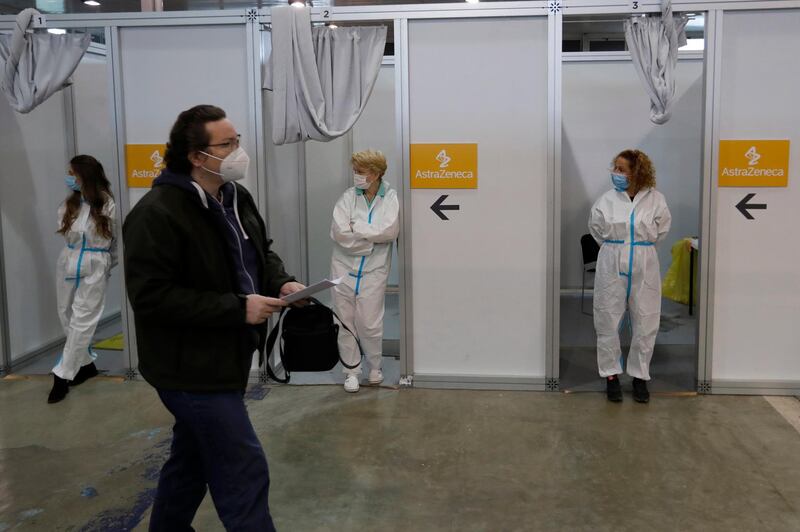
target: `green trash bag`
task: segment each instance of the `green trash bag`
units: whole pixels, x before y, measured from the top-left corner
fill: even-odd
[[[676,242],[671,249],[672,262],[662,282],[662,296],[683,304],[689,305],[690,277],[691,243],[691,239],[686,238]],[[695,277],[695,297],[696,291],[697,264],[695,264],[695,269],[694,273]]]

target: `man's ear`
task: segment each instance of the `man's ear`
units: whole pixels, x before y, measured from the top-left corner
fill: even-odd
[[[198,168],[202,166],[204,162],[207,157],[198,151],[192,151],[188,156],[189,161],[194,167]]]

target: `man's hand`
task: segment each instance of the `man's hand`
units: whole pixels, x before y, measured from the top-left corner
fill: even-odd
[[[279,299],[267,297],[255,294],[247,295],[246,302],[246,323],[253,325],[258,325],[263,323],[270,317],[273,312],[279,312],[282,307],[286,307],[287,303]]]
[[[306,288],[306,286],[300,283],[296,282],[287,282],[281,287],[280,292],[280,297],[284,297],[293,293],[297,292]],[[306,305],[309,301],[304,299],[296,302],[292,305],[298,307]]]

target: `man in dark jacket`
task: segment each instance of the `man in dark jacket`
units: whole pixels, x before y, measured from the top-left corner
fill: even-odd
[[[150,190],[129,213],[123,228],[126,286],[134,313],[140,374],[156,389],[162,402],[175,418],[171,455],[162,468],[150,524],[150,531],[192,530],[191,522],[208,486],[221,521],[227,530],[274,531],[268,505],[269,474],[266,458],[248,417],[243,398],[254,354],[264,343],[267,318],[287,304],[278,298],[305,288],[285,272],[281,259],[271,250],[265,226],[247,189],[233,182],[245,176],[249,161],[239,142],[239,136],[221,108],[201,104],[180,114],[170,133],[165,159],[167,165]]]

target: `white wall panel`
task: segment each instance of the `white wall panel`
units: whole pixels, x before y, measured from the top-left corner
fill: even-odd
[[[64,92],[58,92],[28,114],[19,114],[12,110],[4,97],[0,99],[0,210],[2,216],[3,239],[12,359],[16,359],[62,337],[63,333],[57,316],[55,283],[57,258],[64,244],[63,238],[55,232],[58,228],[57,209],[68,193],[63,180],[69,163],[65,119]]]
[[[180,112],[199,104],[212,104],[222,108],[242,136],[242,146],[252,155],[256,151],[255,139],[248,136],[248,125],[253,119],[253,111],[250,107],[247,87],[246,34],[244,25],[194,27],[142,27],[120,28],[120,36],[123,98],[126,144],[166,143],[172,126]],[[248,177],[241,183],[256,195],[255,165],[252,161]],[[132,205],[142,193],[131,194]]]
[[[402,166],[397,149],[396,130],[395,85],[395,65],[382,65],[369,101],[364,111],[352,130],[353,146],[353,152],[369,149],[377,149],[385,154],[388,167],[385,177],[392,187],[399,191],[402,186],[401,177]],[[399,285],[397,249],[396,244],[393,248],[392,269],[387,283],[394,286]]]
[[[109,86],[106,56],[87,53],[74,73],[72,90],[77,153],[91,155],[100,161],[112,186],[112,191],[118,203],[120,197],[117,176],[112,173],[116,167],[114,137],[110,130],[111,90]],[[108,316],[121,312],[122,281],[119,270],[115,268],[109,282],[104,316]],[[117,227],[117,237],[121,239],[121,227]]]
[[[769,12],[747,12],[725,13],[723,21],[721,97],[719,126],[721,139],[791,139],[789,188],[717,188],[715,248],[713,315],[713,380],[755,381],[759,380],[800,381],[800,266],[800,247],[796,229],[800,226],[800,117],[797,105],[800,70],[796,55],[800,49],[800,9]],[[747,193],[757,193],[753,202],[768,204],[767,211],[754,211],[755,220],[747,220],[734,207]]]
[[[277,146],[272,143],[272,122],[271,118],[272,96],[271,91],[262,91],[264,135],[264,151],[266,159],[267,174],[265,187],[267,198],[267,214],[270,236],[274,241],[272,249],[282,258],[289,273],[297,276],[299,280],[307,283],[307,279],[301,279],[301,273],[305,267],[302,255],[302,241],[305,237],[301,220],[303,216],[302,208],[303,194],[301,177],[303,148],[301,143]],[[262,44],[265,59],[269,56],[271,48],[270,32],[262,32]]]
[[[352,141],[352,131],[330,142],[307,141],[305,147],[306,186],[309,263],[309,281],[314,282],[330,277],[331,256],[333,248],[333,243],[330,237],[330,230],[333,210],[336,202],[344,191],[352,185],[352,170],[350,164]],[[325,301],[330,301],[330,293],[321,294]]]
[[[400,161],[396,153],[395,109],[394,92],[394,66],[385,64],[380,70],[376,83],[365,110],[350,132],[339,138],[329,142],[310,141],[306,143],[306,176],[310,281],[315,281],[329,276],[333,243],[330,237],[331,218],[334,206],[344,190],[352,186],[352,171],[350,160],[352,152],[370,149],[382,150],[387,159],[388,167],[385,178],[396,190],[400,184]],[[388,282],[395,285],[398,281],[396,261]]]
[[[409,21],[409,94],[411,143],[478,143],[478,190],[415,190],[411,191],[413,300],[413,362],[415,375],[455,375],[538,378],[545,376],[547,264],[547,19],[520,19]],[[460,211],[447,213],[451,220],[442,222],[429,208],[441,194],[449,194],[448,203],[460,204]]]
[[[210,104],[221,107],[242,137],[242,147],[252,156],[248,176],[240,182],[251,192],[259,205],[259,192],[256,172],[255,153],[258,148],[254,136],[255,110],[251,104],[248,91],[247,34],[245,25],[125,27],[119,29],[122,97],[124,128],[123,136],[126,144],[158,144],[167,142],[170,130],[180,112],[200,104]],[[147,189],[130,189],[129,199],[131,208],[146,193]],[[137,358],[132,353],[131,366],[137,366]]]

